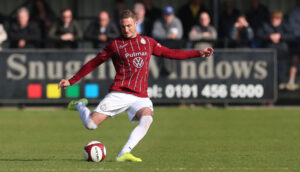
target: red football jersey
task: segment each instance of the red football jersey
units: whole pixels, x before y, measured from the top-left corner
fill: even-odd
[[[138,35],[134,38],[127,39],[123,37],[116,38],[108,43],[101,53],[99,53],[96,57],[85,64],[69,81],[71,85],[75,83],[83,77],[92,71],[101,64],[110,58],[112,58],[113,63],[116,70],[116,75],[114,81],[111,85],[109,91],[117,91],[131,94],[135,95],[139,97],[148,97],[147,92],[148,84],[149,68],[149,64],[150,58],[152,54],[158,56],[171,59],[185,59],[192,58],[200,56],[200,50],[192,50],[188,51],[184,50],[169,49],[163,46],[158,43],[152,38],[140,35]]]

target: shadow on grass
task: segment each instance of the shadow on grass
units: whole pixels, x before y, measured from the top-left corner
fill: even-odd
[[[46,159],[0,159],[0,163],[1,161],[4,162],[4,161],[11,162],[31,162],[46,161],[50,161]]]
[[[23,158],[25,159],[18,158],[12,159],[14,158],[10,159],[1,159],[0,157],[0,162],[44,162],[42,161],[47,162],[61,161],[74,162],[89,162],[83,159],[50,159],[52,158],[46,159],[27,159]],[[106,159],[108,160],[104,160],[103,162],[108,163],[113,163],[117,162],[113,159]],[[92,163],[94,162],[90,162],[88,163]],[[124,163],[126,163],[125,161]]]
[[[83,162],[86,160],[76,159],[27,159],[23,158],[25,159],[21,159],[15,158],[17,159],[0,159],[0,162],[39,162],[46,161],[44,162],[49,161],[49,162],[52,161],[66,161],[79,162]]]

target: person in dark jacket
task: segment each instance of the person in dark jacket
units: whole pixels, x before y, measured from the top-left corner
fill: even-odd
[[[264,5],[260,3],[260,0],[251,0],[251,5],[250,10],[246,13],[247,19],[255,34],[256,34],[258,29],[263,25],[263,23],[269,22],[270,16],[269,9]]]
[[[32,22],[29,21],[29,10],[23,7],[18,10],[17,15],[17,21],[11,23],[8,32],[10,44],[10,48],[38,48],[38,42],[40,39],[40,31],[36,23]]]
[[[71,9],[66,8],[68,9],[63,9],[61,13],[61,20],[55,23],[50,29],[48,35],[51,40],[55,41],[56,45],[56,48],[61,48],[66,49],[77,48],[78,46],[78,40],[82,39],[83,35],[78,23],[72,18],[72,13]]]
[[[219,27],[220,25],[218,32],[218,38],[221,39],[229,38],[231,30],[240,14],[239,10],[238,10],[235,8],[234,8],[232,0],[227,0],[227,1],[223,3],[225,4],[223,5],[224,9],[223,9],[221,14],[219,17]]]
[[[119,36],[120,34],[119,30],[115,24],[116,23],[114,23],[110,21],[110,17],[107,11],[101,11],[98,16],[98,19],[90,24],[87,28],[84,34],[85,39],[89,40],[93,42],[93,47],[96,48],[100,48],[100,49],[104,48],[105,44],[109,41]]]
[[[183,36],[184,38],[188,38],[189,33],[192,27],[198,23],[198,18],[201,12],[207,11],[206,10],[206,9],[202,2],[202,0],[191,0],[189,3],[183,6],[179,9],[178,16],[181,21],[182,21],[183,29]]]
[[[52,9],[51,9],[49,4],[45,1],[47,0],[34,0],[32,7],[30,12],[31,20],[37,23],[39,27],[41,34],[40,48],[47,48],[52,46],[48,44],[50,42],[46,39],[48,39],[48,33],[51,26],[55,21],[56,20],[56,16]]]
[[[114,22],[118,29],[119,28],[120,28],[120,22],[119,22],[120,20],[119,15],[120,17],[120,12],[124,10],[126,7],[126,5],[125,0],[114,0],[114,8],[112,14],[111,12],[112,22]],[[120,31],[122,30],[118,30]]]
[[[289,51],[287,41],[293,38],[288,27],[286,23],[283,23],[283,13],[280,11],[276,10],[272,12],[271,17],[271,21],[267,23],[264,23],[260,29],[258,29],[257,34],[258,38],[259,38],[263,41],[264,45],[264,47],[271,48],[275,49],[277,51],[278,67],[278,83],[282,83],[285,77],[286,73],[286,61],[289,56]]]
[[[232,28],[230,34],[230,38],[234,41],[235,45],[235,47],[240,48],[249,48],[250,46],[250,44],[254,37],[254,34],[252,29],[247,21],[246,17],[244,15],[240,15]]]
[[[150,33],[153,27],[154,22],[162,16],[162,14],[161,9],[153,5],[152,0],[142,0],[143,5],[144,4],[146,11],[145,17],[149,20],[150,29]]]

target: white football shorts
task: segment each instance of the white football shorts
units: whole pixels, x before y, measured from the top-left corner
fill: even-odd
[[[147,107],[151,109],[153,112],[153,106],[152,101],[148,98],[149,97],[145,98],[138,97],[134,95],[125,93],[113,91],[113,92],[108,93],[95,109],[94,111],[103,114],[113,117],[125,111],[127,112],[129,120],[133,123],[134,123],[138,120],[135,118],[136,112],[143,108]]]

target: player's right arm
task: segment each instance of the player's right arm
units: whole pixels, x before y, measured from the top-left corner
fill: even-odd
[[[68,79],[63,79],[59,82],[58,87],[60,88],[69,86],[74,84],[82,78],[88,74],[101,64],[110,58],[113,54],[113,52],[111,46],[108,44],[103,50],[102,52],[97,55],[97,56],[86,63],[71,79],[67,80]]]

